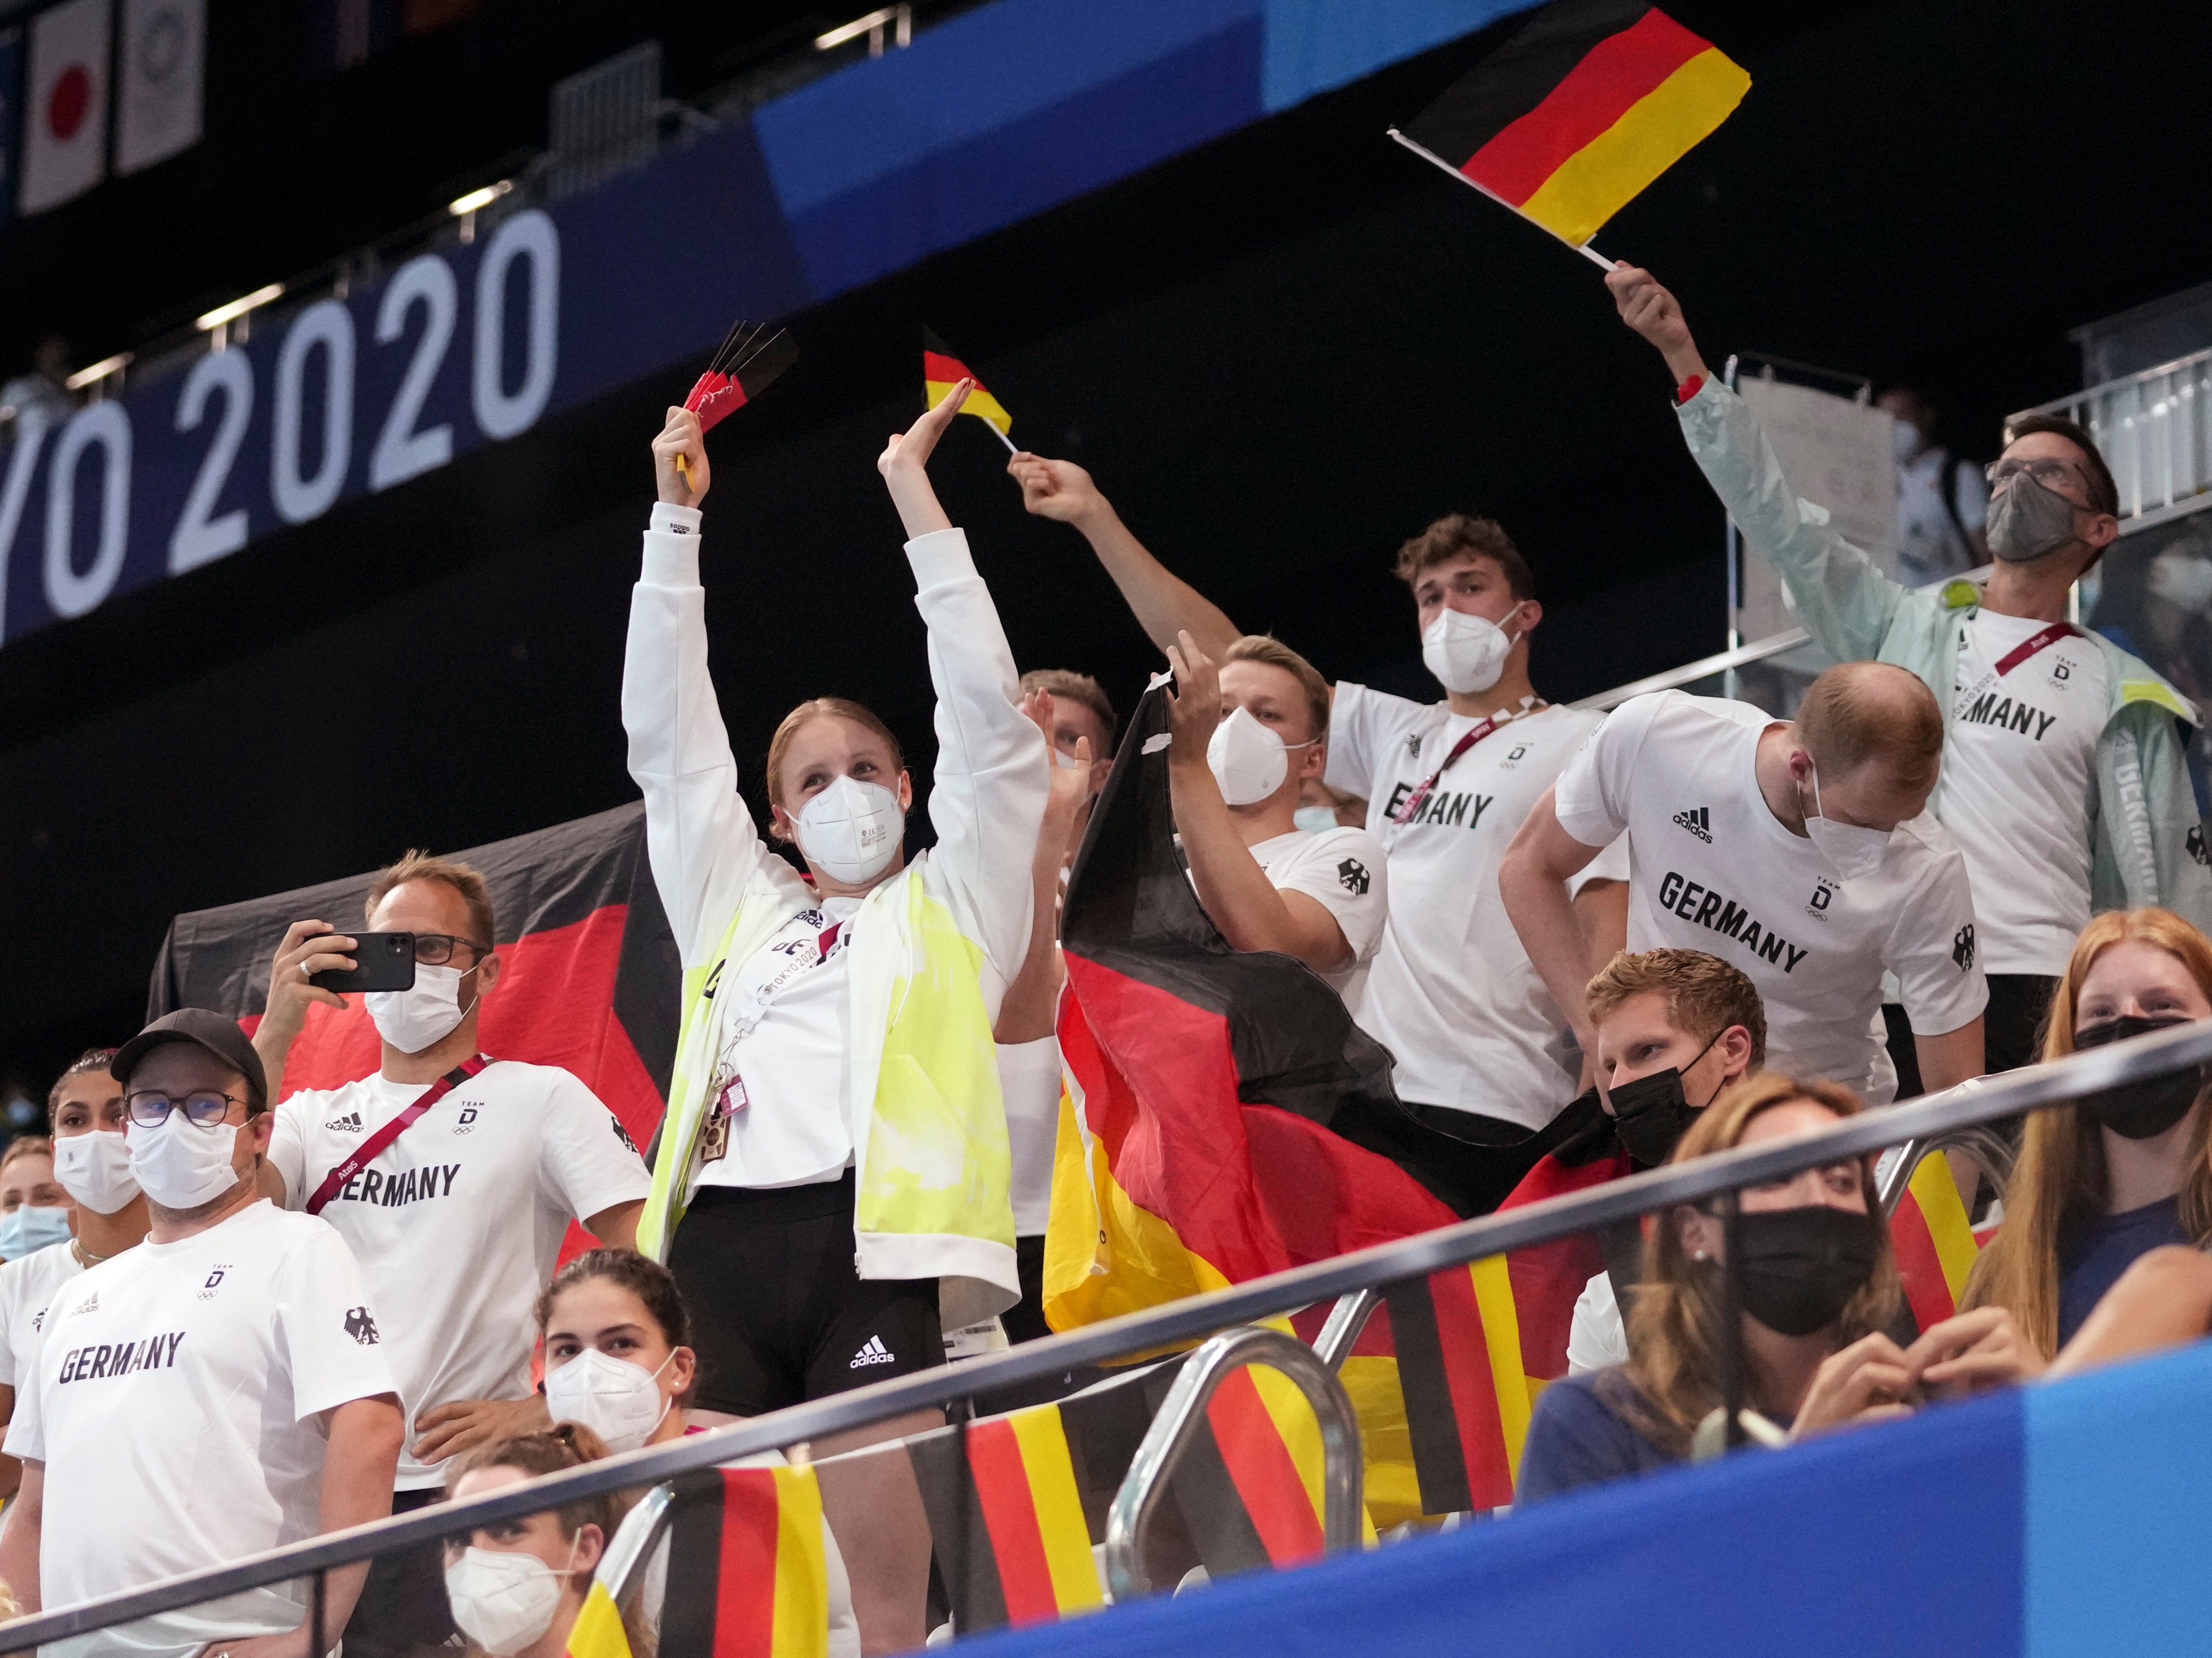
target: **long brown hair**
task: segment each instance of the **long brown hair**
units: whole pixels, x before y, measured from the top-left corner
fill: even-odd
[[[2057,1345],[2060,1260],[2084,1229],[2106,1211],[2108,1174],[2100,1127],[2092,1114],[2069,1103],[2031,1113],[2025,1127],[2021,1152],[2006,1190],[2004,1223],[1972,1270],[1961,1309],[1996,1304],[2010,1310],[2021,1331],[2049,1358]],[[2118,942],[2140,942],[2163,950],[2181,963],[2207,996],[2212,998],[2212,942],[2186,920],[2162,908],[2147,908],[2100,914],[2081,932],[2053,998],[2044,1042],[2043,1059],[2052,1060],[2075,1052],[2075,1017],[2081,986],[2100,954]],[[2189,1152],[2191,1169],[2179,1193],[2179,1218],[2185,1232],[2200,1248],[2212,1240],[2212,1149],[2208,1149],[2208,1113],[2201,1096]]]
[[[1607,1401],[1623,1411],[1649,1438],[1676,1455],[1685,1455],[1698,1423],[1722,1403],[1716,1337],[1721,1325],[1719,1272],[1689,1258],[1671,1212],[1649,1218],[1641,1278],[1628,1317],[1631,1362],[1604,1391]],[[1820,1105],[1840,1119],[1857,1115],[1865,1108],[1855,1093],[1836,1084],[1762,1072],[1739,1081],[1703,1111],[1677,1147],[1671,1162],[1680,1163],[1739,1145],[1751,1122],[1767,1111],[1801,1100]],[[1885,1227],[1875,1271],[1838,1316],[1838,1347],[1887,1325],[1899,1303],[1900,1285]],[[1860,1159],[1863,1192],[1869,1213],[1881,1214],[1871,1159]]]

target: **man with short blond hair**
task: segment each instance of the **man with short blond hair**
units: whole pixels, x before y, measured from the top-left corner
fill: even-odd
[[[402,1512],[439,1500],[448,1458],[505,1434],[549,1424],[530,1375],[535,1296],[548,1278],[572,1220],[607,1245],[630,1248],[650,1180],[639,1153],[613,1113],[568,1071],[480,1052],[479,1018],[501,975],[492,902],[482,873],[465,864],[413,851],[371,880],[365,910],[369,930],[413,935],[415,986],[364,996],[381,1042],[379,1072],[336,1089],[299,1092],[278,1103],[269,1153],[272,1195],[289,1208],[322,1216],[348,1242],[386,1315],[385,1337],[410,1432],[398,1472],[395,1509]],[[425,1658],[450,1637],[439,1549],[434,1545],[379,1557],[344,1639],[353,1658]],[[311,975],[353,968],[356,941],[314,920],[293,923],[277,950],[257,1048],[274,1056],[274,1075],[316,1003],[343,1010],[344,997],[310,983]]]

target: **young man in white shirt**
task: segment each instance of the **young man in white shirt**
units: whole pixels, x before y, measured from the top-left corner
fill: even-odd
[[[1902,669],[1872,662],[1832,667],[1813,683],[1794,722],[1775,721],[1751,705],[1667,692],[1631,699],[1615,712],[1522,825],[1499,872],[1504,902],[1532,959],[1562,999],[1575,996],[1582,960],[1565,883],[1603,847],[1626,833],[1632,862],[1629,948],[1700,948],[1736,966],[1759,990],[1769,1026],[1770,1068],[1840,1082],[1876,1105],[1893,1099],[1897,1080],[1880,1033],[1883,971],[1899,977],[1926,1087],[1937,1090],[1981,1073],[1984,987],[1965,864],[1946,831],[1922,812],[1942,756],[1942,715],[1924,685]]]
[[[1543,615],[1527,562],[1495,521],[1452,514],[1401,547],[1396,571],[1413,591],[1425,662],[1449,692],[1445,701],[1425,705],[1344,682],[1333,687],[1323,782],[1369,802],[1367,829],[1382,848],[1391,893],[1388,917],[1359,1008],[1361,1024],[1392,1051],[1401,1114],[1340,1113],[1335,1126],[1351,1139],[1399,1163],[1458,1213],[1474,1216],[1496,1208],[1534,1160],[1527,1145],[1575,1091],[1577,1066],[1568,1022],[1529,963],[1497,898],[1496,865],[1518,823],[1602,718],[1543,702],[1528,680],[1528,637]],[[1224,653],[1241,634],[1222,610],[1164,568],[1133,537],[1080,467],[1024,453],[1009,461],[1030,511],[1071,524],[1084,534],[1154,643],[1164,651],[1186,630],[1204,653]],[[1578,878],[1573,902],[1588,943],[1577,984],[1622,945],[1628,859],[1612,853]]]
[[[149,1226],[146,1200],[129,1173],[124,1104],[120,1086],[110,1072],[115,1048],[86,1050],[52,1085],[48,1098],[56,1179],[72,1200],[70,1238],[0,1266],[0,1427],[11,1420],[19,1376],[27,1374],[49,1306],[55,1296],[77,1275],[143,1242]],[[21,1467],[11,1458],[0,1455],[0,1497],[13,1497],[20,1483]]]
[[[413,853],[374,878],[365,904],[369,931],[412,932],[417,965],[413,989],[366,996],[382,1046],[379,1073],[336,1090],[298,1092],[277,1104],[269,1154],[272,1195],[287,1207],[321,1215],[348,1242],[385,1314],[383,1339],[412,1430],[398,1469],[395,1508],[401,1512],[440,1500],[448,1457],[497,1437],[550,1424],[530,1378],[533,1300],[550,1276],[571,1219],[611,1246],[630,1248],[650,1180],[639,1154],[610,1110],[566,1070],[479,1055],[481,1006],[500,981],[495,917],[483,876],[466,865]],[[355,1658],[440,1646],[451,1634],[436,1546],[380,1556],[346,1635]],[[275,957],[267,1011],[254,1040],[281,1084],[283,1060],[313,1003],[344,1003],[307,981],[310,974],[351,968],[353,941],[311,920],[290,926]]]
[[[1875,402],[1893,417],[1897,465],[1899,545],[1898,575],[1904,586],[1920,587],[1964,572],[1988,561],[1984,529],[1990,491],[1980,468],[1954,457],[1932,440],[1937,413],[1914,387],[1896,384],[1881,390]]]
[[[147,1242],[83,1273],[56,1297],[6,1442],[26,1472],[0,1540],[0,1574],[29,1611],[102,1597],[386,1516],[404,1430],[372,1302],[347,1248],[329,1225],[262,1201],[256,1180],[272,1126],[260,1060],[234,1022],[206,1010],[185,1009],[157,1021],[119,1050],[112,1066],[128,1102],[131,1169],[149,1202]],[[367,1574],[366,1564],[331,1570],[321,1642],[305,1626],[311,1603],[304,1582],[269,1586],[57,1645],[54,1658],[185,1658],[210,1646],[233,1658],[307,1658],[334,1645]]]
[[[1813,638],[1836,659],[1878,659],[1916,673],[1940,701],[1948,729],[1942,775],[1929,810],[1955,837],[1972,881],[1980,952],[1990,980],[1989,1067],[2003,1071],[2038,1060],[2037,1034],[2076,935],[2095,911],[2159,906],[2212,930],[2212,865],[2183,756],[2181,726],[2197,723],[2194,708],[2138,658],[2067,622],[2070,591],[2118,536],[2118,491],[2093,440],[2074,422],[2041,415],[2016,420],[1994,466],[1985,534],[1996,562],[1985,589],[1955,581],[1936,594],[1909,593],[1831,528],[1825,511],[1796,495],[1747,405],[1711,379],[1673,295],[1642,270],[1622,265],[1606,278],[1624,322],[1659,350],[1677,383],[1677,413],[1691,452],[1746,538],[1776,563]]]

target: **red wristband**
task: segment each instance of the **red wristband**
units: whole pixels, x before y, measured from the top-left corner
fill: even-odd
[[[1693,374],[1679,386],[1675,395],[1678,406],[1685,404],[1697,395],[1705,382],[1703,374]]]

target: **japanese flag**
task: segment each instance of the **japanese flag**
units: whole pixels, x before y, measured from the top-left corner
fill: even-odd
[[[19,207],[23,214],[37,213],[76,197],[100,181],[106,170],[109,94],[111,0],[70,0],[35,17],[31,23],[29,70],[24,103],[24,140]]]

